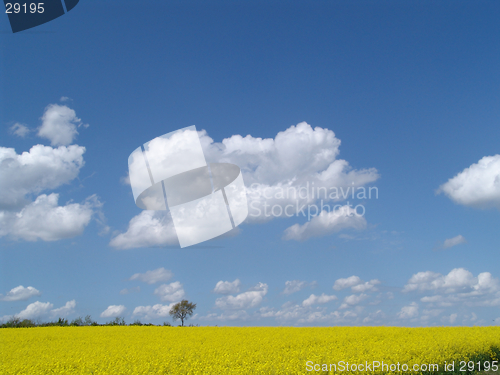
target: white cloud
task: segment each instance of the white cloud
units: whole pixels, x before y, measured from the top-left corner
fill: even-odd
[[[255,287],[246,292],[241,293],[235,296],[227,296],[216,299],[215,305],[216,307],[224,310],[229,309],[241,309],[239,310],[255,307],[261,303],[264,297],[268,291],[268,285],[264,283],[258,283]]]
[[[363,293],[369,291],[375,291],[379,290],[374,286],[380,284],[380,281],[377,279],[373,279],[367,282],[365,282],[357,276],[354,275],[347,278],[343,278],[336,280],[333,286],[333,290],[341,290],[350,287],[352,292],[357,293]]]
[[[243,137],[237,134],[225,139],[220,143],[216,143],[203,131],[199,132],[201,143],[208,161],[213,162],[227,162],[236,164],[241,168],[247,191],[249,210],[248,222],[266,222],[275,217],[288,217],[294,215],[300,216],[304,214],[303,205],[314,204],[320,199],[328,205],[328,201],[341,201],[351,197],[353,192],[359,194],[359,188],[378,179],[379,175],[375,169],[352,170],[347,161],[338,159],[340,141],[331,130],[317,127],[313,129],[309,124],[303,122],[278,133],[274,139],[255,138],[250,135]]]
[[[338,290],[340,290],[358,285],[362,283],[362,280],[357,276],[354,275],[347,278],[341,278],[335,281],[333,288],[333,289]]]
[[[152,306],[138,306],[133,310],[133,315],[138,316],[142,316],[143,318],[148,320],[153,319],[168,317],[171,309],[176,303],[172,303],[168,305],[157,304]]]
[[[29,319],[33,320],[38,318],[49,317],[64,317],[74,312],[76,304],[75,300],[66,302],[65,306],[55,309],[53,309],[53,304],[49,302],[44,303],[39,301],[29,304],[26,308],[19,313],[15,315],[17,317],[22,320],[25,319]]]
[[[344,313],[344,317],[353,318],[357,317],[357,314],[353,311],[347,311]]]
[[[378,291],[378,289],[374,286],[380,284],[380,281],[376,279],[367,282],[356,285],[351,287],[351,290],[356,293],[361,293],[371,291]]]
[[[438,193],[444,192],[450,199],[459,204],[479,208],[490,208],[495,207],[500,209],[500,155],[484,156],[479,162],[468,167],[444,184],[440,186]]]
[[[330,318],[330,316],[325,314],[323,311],[314,311],[306,314],[306,316],[297,320],[297,322],[311,324],[320,322],[324,322]]]
[[[36,302],[29,304],[26,308],[16,315],[18,317],[21,319],[35,319],[48,314],[53,307],[53,304],[48,302],[44,303],[37,301]]]
[[[336,138],[333,131],[317,127],[313,129],[309,124],[302,122],[295,126],[291,126],[283,132],[279,132],[274,139],[255,138],[250,135],[243,137],[237,134],[225,139],[220,143],[216,143],[203,131],[199,132],[201,142],[207,159],[211,162],[230,162],[238,165],[242,169],[246,185],[250,186],[255,183],[263,186],[274,187],[291,182],[293,186],[299,187],[308,182],[315,182],[317,186],[353,186],[358,186],[374,181],[379,177],[375,169],[361,170],[351,170],[347,162],[336,158],[339,154],[340,140]]]
[[[302,225],[295,224],[288,228],[284,232],[283,239],[288,240],[294,240],[301,241],[306,240],[312,237],[319,237],[328,235],[346,229],[351,228],[359,230],[365,229],[367,224],[365,218],[360,214],[362,213],[356,214],[355,210],[346,205],[337,210],[329,212],[323,210],[319,215],[312,217],[311,220]]]
[[[448,239],[445,240],[443,244],[443,248],[449,248],[467,242],[465,238],[461,235],[458,235],[458,236]]]
[[[173,245],[178,244],[177,235],[170,215],[163,211],[156,211],[144,210],[138,215],[131,219],[127,231],[117,235],[110,241],[110,245],[118,249],[126,249],[142,247],[169,245]]]
[[[28,241],[35,241],[39,240],[48,241],[54,241],[66,238],[71,238],[82,234],[85,228],[89,223],[93,215],[102,205],[96,196],[91,196],[82,204],[74,203],[70,203],[64,206],[59,206],[58,201],[59,195],[53,193],[49,195],[43,194],[37,197],[35,201],[27,205],[18,213],[6,211],[0,211],[0,237],[9,235],[11,237],[17,239],[19,238]]]
[[[203,130],[198,133],[207,162],[228,163],[236,164],[241,168],[246,187],[249,210],[248,222],[265,222],[272,219],[274,215],[266,215],[267,207],[280,206],[282,213],[276,216],[286,217],[292,211],[284,209],[289,205],[297,206],[300,212],[303,204],[314,203],[325,194],[322,189],[320,196],[312,195],[313,185],[315,189],[326,188],[328,192],[325,201],[341,201],[351,197],[354,190],[358,199],[359,189],[377,180],[379,176],[376,169],[353,170],[347,161],[338,159],[340,141],[331,130],[318,127],[314,128],[304,122],[278,133],[274,139],[255,138],[251,136],[234,135],[218,144]],[[159,213],[143,213],[131,219],[127,232],[118,235],[111,240],[110,245],[120,249],[178,244],[176,233],[170,216]],[[328,215],[307,228],[296,228],[288,230],[290,239],[304,238],[317,235],[323,235],[346,228],[363,228],[366,224],[364,218],[343,217],[336,219]],[[279,196],[285,190],[285,196]],[[293,215],[302,215],[294,211]],[[300,192],[306,189],[305,195]],[[334,189],[335,194],[329,190]]]
[[[125,306],[121,305],[109,305],[107,309],[103,311],[100,315],[101,318],[117,317],[123,315],[126,309]]]
[[[308,286],[314,287],[317,283],[314,281],[310,283],[309,283],[305,281],[295,280],[291,280],[293,281],[286,281],[285,284],[285,290],[284,288],[283,294],[288,295],[299,291],[307,287]]]
[[[475,291],[482,290],[488,290],[493,291],[491,292],[498,291],[500,288],[500,284],[499,279],[495,278],[492,277],[491,273],[487,272],[483,272],[478,275],[477,279],[477,283],[475,283],[472,287]]]
[[[328,313],[325,307],[314,307],[294,304],[290,302],[286,302],[279,310],[275,311],[274,309],[267,307],[259,308],[258,315],[263,318],[268,318],[273,317],[280,322],[286,322],[295,321],[296,324],[313,324],[318,323],[339,324],[347,323],[348,324],[354,324],[358,319],[358,313],[362,311],[362,307],[356,307],[357,312],[350,310],[343,312],[336,311]]]
[[[386,317],[386,314],[381,310],[377,310],[376,312],[370,313],[363,319],[363,323],[371,323],[369,324],[377,323],[381,324]]]
[[[377,310],[376,312],[370,313],[364,318],[362,322],[366,324],[367,323],[381,323],[386,316],[386,314],[381,310]]]
[[[129,280],[138,280],[144,282],[148,284],[152,284],[160,282],[165,282],[169,280],[173,277],[173,273],[169,270],[162,267],[157,269],[145,272],[146,273],[137,273],[131,276]]]
[[[130,186],[131,185],[129,173],[128,175],[128,172],[126,176],[124,176],[120,177],[120,182],[121,184]]]
[[[416,273],[412,276],[404,287],[403,292],[433,290],[444,290],[445,293],[451,293],[469,288],[479,289],[488,286],[496,285],[498,281],[491,278],[491,274],[487,273],[480,274],[477,279],[468,271],[463,268],[455,268],[447,275],[443,275],[429,271]]]
[[[29,286],[26,288],[21,285],[12,289],[4,296],[0,294],[0,300],[5,301],[13,301],[26,300],[34,296],[39,296],[41,295],[40,291],[39,291],[33,287]]]
[[[155,289],[154,294],[158,296],[162,302],[166,302],[164,301],[171,302],[177,302],[181,300],[184,296],[185,292],[181,283],[177,281],[169,284],[163,284],[159,286],[159,287]]]
[[[39,135],[47,137],[52,140],[52,145],[61,145],[56,148],[40,145],[33,146],[29,151],[19,154],[12,148],[0,147],[0,237],[9,236],[14,239],[52,241],[76,236],[81,234],[90,221],[93,214],[97,214],[96,219],[103,226],[105,219],[100,209],[102,205],[94,194],[81,204],[69,202],[63,206],[58,206],[59,194],[39,194],[44,191],[57,188],[74,180],[84,164],[83,156],[86,148],[76,145],[65,146],[72,142],[73,136],[67,136],[68,129],[72,130],[79,121],[72,110],[64,106],[52,105],[47,107],[42,119],[43,123],[39,130]],[[20,124],[15,124],[10,131],[20,136],[25,136],[30,129]],[[38,195],[33,202],[33,194]],[[69,137],[68,142],[62,140]]]
[[[213,291],[218,294],[234,294],[239,292],[240,291],[239,286],[240,288],[241,283],[239,279],[237,279],[232,282],[226,281],[222,281],[222,280],[218,282],[217,283]]]
[[[67,101],[72,100],[72,99],[66,96],[62,96],[60,99],[60,101],[64,102]]]
[[[418,316],[418,310],[419,308],[417,303],[415,302],[410,303],[412,304],[402,307],[402,308],[398,314],[398,318],[403,319],[405,319],[414,318]]]
[[[297,321],[301,319],[306,319],[311,312],[313,312],[309,306],[295,305],[290,302],[287,302],[281,306],[280,310],[276,311],[267,307],[264,307],[259,310],[260,315],[265,318],[269,317],[273,317],[281,321],[289,321],[293,320]]]
[[[444,299],[444,297],[440,295],[435,295],[433,296],[427,296],[420,298],[421,302],[428,303],[438,303],[442,304],[442,302]]]
[[[67,145],[71,144],[78,134],[77,127],[81,124],[81,120],[77,118],[74,110],[64,105],[52,104],[46,108],[42,118],[42,124],[38,131],[38,136],[50,140],[52,146]]]
[[[3,323],[7,322],[14,317],[11,315],[5,315],[0,317],[0,322],[4,322]]]
[[[26,126],[24,125],[19,123],[15,123],[14,125],[9,128],[11,134],[15,135],[19,137],[24,138],[28,133],[29,135],[30,129]]]
[[[458,315],[457,313],[454,313],[449,316],[443,318],[445,319],[442,319],[446,322],[450,322],[448,323],[453,324],[456,322]]]
[[[47,189],[54,189],[69,182],[77,177],[80,170],[84,166],[83,155],[86,148],[76,145],[72,145],[68,147],[63,146],[56,148],[40,145],[35,145],[28,151],[18,155],[13,148],[0,147],[0,210],[18,210],[29,202],[25,196],[32,193],[38,193]]]
[[[339,309],[343,309],[351,307],[357,305],[369,297],[365,294],[356,295],[354,294],[345,297],[342,304],[339,308]]]
[[[303,301],[302,304],[304,306],[310,306],[316,304],[324,304],[337,299],[338,298],[334,295],[327,295],[323,293],[319,296],[314,295],[316,294],[311,294],[308,298]]]
[[[134,293],[136,293],[140,292],[140,288],[138,285],[137,287],[129,288],[125,288],[120,291],[120,294],[123,295]]]
[[[443,275],[429,271],[416,273],[412,276],[404,287],[403,292],[409,292],[416,291],[425,292],[430,291],[436,294],[422,297],[421,301],[425,303],[435,304],[444,307],[458,304],[470,306],[496,306],[500,305],[500,280],[494,277],[488,272],[484,272],[475,277],[468,271],[462,268],[455,268],[447,275]]]
[[[65,306],[52,310],[51,313],[54,317],[65,317],[75,312],[76,302],[77,301],[74,300],[66,302]]]
[[[432,317],[436,317],[443,313],[444,311],[444,309],[424,309],[422,312],[423,315],[419,318],[423,321],[426,321],[430,319]]]
[[[260,316],[265,318],[270,317],[274,317],[275,315],[275,313],[274,308],[266,307],[261,307],[258,311],[258,313]]]
[[[418,290],[422,291],[423,290],[432,289],[436,289],[431,286],[433,281],[441,277],[441,274],[430,271],[426,271],[424,272],[419,272],[413,275],[412,276],[404,287],[403,292],[408,292]]]
[[[249,315],[246,311],[242,310],[236,310],[238,311],[222,312],[221,314],[211,313],[204,316],[199,317],[199,320],[204,321],[212,321],[216,320],[221,321],[247,320],[251,317]]]

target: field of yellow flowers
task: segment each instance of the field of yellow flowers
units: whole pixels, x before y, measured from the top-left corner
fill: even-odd
[[[500,327],[472,327],[406,328],[384,327],[328,327],[324,328],[256,327],[171,327],[149,326],[93,326],[87,327],[62,327],[8,328],[0,330],[0,374],[229,374],[261,374],[378,373],[429,373],[429,371],[413,370],[414,366],[439,364],[438,373],[452,374],[442,366],[454,363],[455,373],[459,374],[474,362],[474,370],[478,370],[477,362],[488,367],[500,358]],[[377,362],[381,365],[400,364],[399,371],[385,368],[372,368]],[[404,363],[411,369],[403,372]]]

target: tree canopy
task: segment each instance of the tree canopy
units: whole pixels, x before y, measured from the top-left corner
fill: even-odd
[[[179,319],[181,320],[181,324],[183,327],[184,323],[184,320],[193,315],[193,312],[197,305],[186,300],[182,300],[182,301],[174,305],[171,309],[169,313],[173,318],[175,320]]]

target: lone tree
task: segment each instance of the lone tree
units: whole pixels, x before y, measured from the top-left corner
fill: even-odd
[[[169,313],[173,318],[175,320],[179,319],[181,320],[181,324],[183,327],[184,320],[193,315],[193,312],[197,305],[186,300],[182,300],[182,301],[174,305],[171,309]]]

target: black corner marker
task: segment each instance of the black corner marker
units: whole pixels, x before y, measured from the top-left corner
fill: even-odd
[[[62,0],[42,0],[43,2],[39,0],[25,1],[13,0],[4,0],[5,8],[5,12],[7,13],[11,27],[13,33],[19,32],[28,29],[41,25],[63,15],[65,12],[63,7]],[[65,0],[66,9],[68,11],[74,8],[79,1],[80,0]]]

